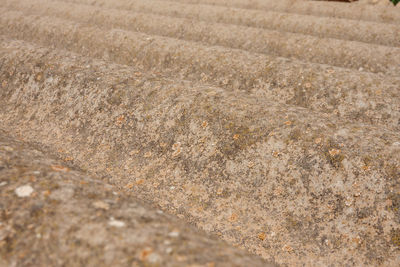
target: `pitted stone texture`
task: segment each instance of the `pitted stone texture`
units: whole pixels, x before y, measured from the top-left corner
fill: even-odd
[[[63,162],[57,161],[24,143],[13,140],[0,131],[0,182],[7,184],[0,186],[0,266],[18,267],[27,266],[178,266],[201,266],[205,267],[218,266],[275,266],[245,252],[230,246],[184,224],[175,218],[139,201],[129,193],[120,191],[109,185],[93,179],[83,172],[66,167]],[[13,192],[21,187],[34,189],[33,193],[19,199]],[[4,150],[4,145],[12,147],[12,151]]]
[[[177,17],[185,17],[200,20],[248,26],[311,35],[319,37],[325,37],[379,44],[383,45],[400,47],[400,41],[398,37],[400,32],[399,25],[374,22],[328,17],[324,17],[301,15],[296,13],[276,12],[267,7],[267,10],[255,9],[242,9],[238,8],[214,5],[214,6],[198,4],[194,5],[188,5],[176,2],[155,0],[150,1],[132,0],[121,0],[117,1],[111,0],[63,0],[69,2],[82,3],[100,6],[104,8],[120,8],[120,9],[159,14]],[[398,21],[398,11],[394,20]],[[375,13],[380,14],[375,9]]]
[[[400,71],[400,48],[391,47],[337,39],[316,37],[306,35],[221,23],[212,23],[208,21],[197,21],[192,19],[159,15],[150,13],[144,13],[118,9],[107,9],[90,5],[79,4],[48,0],[4,0],[0,4],[16,10],[23,10],[26,14],[57,17],[106,28],[117,28],[142,32],[147,34],[164,36],[183,40],[201,42],[202,44],[223,46],[227,48],[235,48],[252,52],[301,60],[311,62],[366,71],[376,73],[380,73],[396,77]]]
[[[249,9],[253,9],[270,11],[271,10],[290,13],[318,16],[322,16],[334,18],[346,18],[354,20],[384,22],[382,23],[400,24],[400,9],[397,5],[396,9],[389,0],[354,0],[348,0],[351,4],[336,2],[338,1],[322,0],[318,1],[302,0],[282,0],[278,1],[274,0],[172,0],[174,1],[183,3],[219,5]]]
[[[307,109],[275,103],[255,95],[166,78],[151,72],[142,73],[139,68],[133,68],[90,59],[60,50],[51,50],[20,43],[11,42],[4,46],[1,55],[3,67],[1,77],[6,83],[2,90],[0,118],[3,126],[27,140],[41,142],[59,151],[60,155],[89,171],[96,173],[175,214],[192,222],[204,230],[218,234],[224,239],[269,259],[292,266],[317,266],[333,264],[397,266],[399,258],[398,233],[400,219],[399,206],[399,134],[384,128],[341,121],[324,114],[314,113]]]
[[[107,30],[92,26],[54,17],[43,17],[35,15],[29,15],[19,11],[8,11],[0,8],[1,13],[0,22],[4,27],[0,28],[0,32],[10,37],[50,47],[65,49],[94,58],[106,60],[116,63],[137,67],[142,66],[142,72],[152,71],[159,76],[166,76],[173,81],[183,79],[220,87],[227,90],[239,90],[260,96],[267,101],[296,106],[327,114],[333,114],[343,120],[366,123],[393,129],[400,130],[400,111],[399,107],[400,91],[400,79],[371,73],[297,61],[218,46],[210,46],[199,43],[117,29]]]

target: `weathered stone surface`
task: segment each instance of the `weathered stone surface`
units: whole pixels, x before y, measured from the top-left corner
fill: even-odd
[[[275,258],[278,263],[324,265],[334,261],[358,264],[364,263],[394,265],[398,260],[399,252],[394,233],[399,227],[397,200],[399,185],[400,139],[398,133],[368,125],[344,122],[302,108],[274,103],[265,98],[184,81],[174,81],[150,72],[141,73],[139,69],[98,61],[62,51],[42,48],[19,42],[3,42],[1,50],[2,67],[1,78],[6,82],[2,89],[0,118],[3,127],[29,141],[39,140],[82,168],[106,177],[113,183],[129,189],[141,198],[157,203],[164,209],[190,221],[207,231],[216,233],[229,242],[240,245],[269,259]]]
[[[106,9],[96,6],[47,0],[4,0],[0,4],[16,10],[22,10],[27,13],[43,16],[54,16],[99,26],[109,29],[114,28],[144,32],[148,34],[158,35],[192,41],[201,42],[208,45],[217,45],[271,55],[336,66],[377,73],[383,73],[397,76],[400,71],[400,48],[329,38],[321,38],[308,35],[268,30],[257,28],[221,23],[213,23],[206,21],[196,21],[192,19],[165,16],[149,13],[134,12],[129,10],[113,9]]]
[[[124,265],[123,258],[130,253],[130,260],[157,259],[147,247],[138,254],[122,248],[130,239],[118,230],[130,229],[131,221],[114,209],[112,191],[120,192],[122,212],[127,212],[138,200],[150,202],[158,208],[238,246],[284,266],[399,266],[400,258],[400,134],[400,79],[395,71],[399,68],[397,24],[384,19],[383,8],[369,22],[355,20],[365,15],[366,9],[346,19],[317,16],[293,14],[302,12],[294,7],[292,13],[266,12],[260,4],[267,3],[276,10],[290,2],[243,1],[244,8],[229,8],[240,1],[210,0],[178,0],[187,4],[166,1],[110,0],[69,0],[65,2],[44,0],[2,0],[0,7],[0,127],[10,134],[60,156],[64,161],[49,166],[56,173],[73,173],[64,166],[75,166],[99,180],[93,188],[105,197],[91,201],[90,194],[75,199],[76,191],[85,186],[71,182],[75,187],[62,186],[41,195],[42,185],[35,185],[36,177],[11,185],[6,181],[0,182],[17,201],[8,205],[15,208],[18,203],[50,199],[49,205],[58,205],[68,199],[90,212],[106,214],[101,220],[104,230],[91,220],[87,229],[73,228],[74,237],[90,241],[78,243],[87,254],[69,248],[77,264],[98,265],[98,252],[113,265]],[[27,246],[24,255],[33,255],[45,263],[47,246],[40,252]],[[164,261],[160,267],[183,259],[170,255],[166,258],[157,252]],[[179,238],[182,231],[168,231],[161,237]],[[105,241],[97,235],[87,236],[92,231],[110,239],[111,253]],[[343,44],[343,58],[334,50],[333,44]],[[184,225],[178,221],[160,218],[162,224]],[[331,16],[345,17],[349,13],[332,10]],[[296,7],[310,6],[310,1],[296,1]],[[152,221],[139,225],[158,231]],[[15,150],[13,144],[2,146],[7,153]],[[235,250],[226,247],[226,256],[236,254]],[[12,220],[29,220],[18,213]],[[189,262],[197,250],[188,249]],[[8,251],[9,260],[15,262],[17,256]],[[64,218],[61,210],[49,215]],[[64,259],[55,257],[51,258],[56,264]],[[57,224],[67,228],[71,221]],[[81,212],[73,215],[79,223]],[[39,226],[35,223],[27,224],[31,229]],[[69,239],[57,249],[64,249]],[[204,247],[202,241],[192,246]],[[237,265],[254,266],[239,261]],[[309,54],[303,49],[314,49]]]
[[[68,2],[83,3],[109,8],[117,8],[178,17],[184,17],[194,19],[240,25],[298,33],[321,37],[325,37],[370,43],[400,47],[400,28],[395,24],[390,24],[367,21],[302,15],[295,13],[291,14],[257,9],[256,10],[235,8],[215,5],[213,6],[200,4],[194,5],[187,5],[180,3],[168,1],[154,0],[150,1],[132,0],[121,0],[117,1],[109,0],[63,0]]]
[[[210,46],[195,42],[191,42],[118,29],[105,30],[93,25],[83,24],[54,17],[28,16],[25,12],[1,10],[0,23],[7,26],[0,29],[0,33],[14,38],[21,39],[52,47],[66,49],[95,58],[99,58],[134,67],[143,66],[143,71],[153,70],[172,79],[186,79],[224,88],[228,90],[240,90],[255,94],[261,95],[270,101],[306,108],[326,114],[333,114],[343,120],[371,123],[394,129],[400,130],[400,111],[398,103],[400,96],[400,78],[334,67],[328,65],[314,64],[266,55],[253,53],[246,51],[217,46]]]
[[[182,223],[176,218],[152,207],[140,201],[134,196],[92,177],[88,174],[70,167],[25,143],[16,141],[0,130],[0,266],[16,267],[29,266],[188,266],[196,267],[227,266],[275,266],[255,256],[249,255],[244,251],[229,246],[221,241]]]
[[[400,8],[395,9],[389,0],[358,0],[350,5],[343,5],[343,3],[321,1],[299,0],[225,0],[173,0],[177,2],[196,4],[202,3],[203,4],[218,5],[227,6],[250,9],[264,10],[268,11],[272,10],[282,12],[294,13],[307,15],[333,17],[336,18],[346,18],[356,20],[382,22],[396,24],[400,24]]]

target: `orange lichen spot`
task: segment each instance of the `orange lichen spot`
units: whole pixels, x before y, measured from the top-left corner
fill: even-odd
[[[178,141],[176,144],[175,142],[172,146],[172,149],[175,150],[181,146],[181,145]]]
[[[292,125],[292,121],[285,121],[284,124],[289,126]]]
[[[80,181],[80,184],[83,185],[85,185],[89,183],[87,181],[83,181],[84,180]]]
[[[178,156],[181,152],[182,151],[181,149],[181,145],[178,141],[177,143],[173,144],[172,147],[173,152],[172,155],[174,157]]]
[[[52,165],[51,167],[54,171],[63,172],[68,172],[69,170],[69,168],[64,166],[58,165]]]
[[[140,185],[144,183],[144,180],[142,179],[140,179],[135,182],[137,183],[135,184]]]
[[[181,148],[177,148],[172,154],[173,157],[175,157],[179,156],[181,152]]]
[[[130,189],[132,189],[134,185],[134,184],[130,182],[131,183],[126,184],[125,187],[125,188]]]
[[[280,155],[281,154],[277,151],[273,151],[272,155],[274,156],[272,157],[278,158]]]
[[[285,245],[282,247],[282,251],[289,252],[290,253],[294,251],[294,249],[289,245]]]
[[[26,258],[27,254],[26,252],[22,252],[18,253],[18,258],[22,259],[25,258]]]
[[[266,235],[265,232],[262,232],[258,234],[257,237],[262,241],[264,241],[266,239]]]
[[[74,158],[70,156],[66,156],[68,157],[64,158],[65,161],[73,161],[74,159]]]
[[[332,69],[329,69],[328,68],[327,73],[332,74],[336,72]]]
[[[352,238],[352,242],[358,244],[358,245],[362,243],[362,241],[360,237],[358,236]]]
[[[377,94],[375,95],[379,95],[378,96],[382,94],[382,90],[380,89],[375,92]]]
[[[50,190],[46,190],[42,192],[42,194],[44,197],[48,197],[51,193],[51,191]]]
[[[140,253],[140,260],[142,261],[146,261],[148,257],[153,251],[153,249],[148,247],[146,248],[144,248]]]
[[[124,115],[119,115],[121,116],[117,117],[116,122],[117,125],[121,125],[125,123],[126,122],[125,117]]]
[[[371,166],[365,165],[363,166],[362,167],[362,168],[364,171],[368,171],[370,167]]]
[[[208,262],[206,266],[209,267],[215,267],[215,263],[213,262],[209,262],[209,264]]]
[[[236,213],[232,213],[230,217],[229,216],[229,221],[232,222],[236,222],[238,219],[238,215]]]
[[[39,82],[41,81],[43,77],[42,73],[38,73],[35,77],[35,79],[38,83]]]
[[[203,121],[202,123],[202,127],[203,129],[207,127],[208,125],[207,121]]]
[[[333,157],[340,154],[340,150],[335,148],[329,150],[329,154]]]
[[[238,140],[240,137],[240,135],[238,134],[234,134],[233,137],[234,140]]]

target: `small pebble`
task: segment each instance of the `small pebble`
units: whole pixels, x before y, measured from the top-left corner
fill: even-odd
[[[173,231],[169,233],[168,236],[171,237],[178,237],[180,233],[177,231]]]
[[[19,187],[15,189],[15,192],[18,197],[28,197],[32,194],[34,190],[33,189],[30,185],[26,185]]]
[[[125,223],[123,221],[117,220],[116,220],[112,217],[111,217],[108,223],[111,226],[120,228],[125,226]]]
[[[61,165],[54,165],[50,167],[55,171],[60,172],[68,172],[69,170],[69,168]]]
[[[0,187],[6,185],[8,183],[5,181],[1,182],[0,183]]]

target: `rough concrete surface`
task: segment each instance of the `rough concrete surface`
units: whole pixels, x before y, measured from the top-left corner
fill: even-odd
[[[197,4],[198,3],[227,6],[250,9],[255,9],[272,10],[282,12],[295,13],[307,15],[320,16],[351,19],[356,20],[361,20],[382,22],[396,24],[400,24],[400,14],[398,8],[393,8],[393,4],[388,0],[359,0],[351,5],[335,2],[329,2],[322,0],[318,1],[320,2],[309,0],[249,0],[173,0],[177,2]]]
[[[28,15],[20,11],[8,11],[0,8],[3,14],[0,21],[5,27],[0,28],[0,32],[14,38],[32,41],[43,45],[66,49],[93,57],[108,60],[125,65],[142,66],[146,70],[155,70],[161,75],[203,82],[230,90],[238,89],[261,94],[273,101],[307,108],[325,113],[332,113],[344,120],[354,120],[362,122],[380,124],[400,130],[400,110],[398,105],[400,77],[390,77],[354,70],[333,67],[328,65],[315,64],[262,54],[218,46],[210,46],[199,43],[145,34],[138,32],[115,29],[109,30],[88,24],[79,23],[55,17]]]
[[[68,2],[88,4],[110,8],[126,9],[140,12],[161,14],[163,15],[181,17],[204,21],[219,22],[228,24],[241,25],[259,28],[270,29],[305,34],[318,37],[327,37],[346,40],[366,42],[390,46],[400,47],[400,29],[398,25],[386,23],[338,18],[303,15],[296,13],[291,14],[267,10],[263,10],[243,9],[231,7],[201,4],[193,5],[189,5],[176,2],[159,0],[146,1],[136,0],[121,0],[117,1],[109,0],[62,0]]]
[[[182,223],[176,217],[168,215],[144,203],[131,194],[117,189],[92,177],[86,173],[73,169],[29,145],[11,138],[1,131],[0,136],[0,220],[0,265],[12,267],[23,266],[158,266],[190,266],[194,267],[231,266],[275,266],[255,256],[248,255],[245,251],[233,248],[215,238]]]
[[[150,34],[201,42],[210,45],[217,45],[245,50],[253,52],[266,54],[343,67],[359,70],[360,68],[370,72],[390,74],[397,77],[400,70],[400,48],[390,47],[379,45],[328,38],[319,38],[307,35],[277,31],[219,23],[215,23],[204,21],[194,21],[190,19],[165,16],[149,13],[132,12],[128,10],[114,9],[104,9],[95,6],[45,0],[10,0],[4,2],[6,6],[18,10],[23,10],[29,13],[42,16],[55,15],[59,18],[72,19],[79,22],[95,24],[109,29],[114,28],[144,32]]]
[[[384,17],[383,12],[397,16],[398,9],[380,6],[368,22],[365,18],[369,8],[356,12],[352,4],[317,2],[322,11],[320,15],[305,12],[312,1],[300,1],[290,13],[269,1],[240,1],[206,0],[153,1],[125,0],[12,1],[1,0],[0,8],[0,127],[9,135],[52,153],[65,161],[59,165],[73,166],[98,179],[96,192],[108,199],[113,197],[112,192],[120,192],[121,210],[110,208],[102,219],[105,237],[94,251],[118,266],[140,260],[140,255],[119,247],[128,246],[130,236],[113,230],[130,226],[125,222],[137,220],[129,207],[143,201],[178,217],[182,222],[161,217],[140,226],[166,236],[156,225],[158,221],[163,225],[188,223],[280,266],[400,266],[400,78],[396,73],[400,66],[398,24]],[[27,198],[39,190],[21,175],[21,179],[3,178],[14,198]],[[224,263],[223,257],[201,249],[204,243],[194,237],[187,261],[199,250],[214,259],[206,262],[201,255],[201,264]],[[97,214],[89,197],[79,196],[75,220],[89,218],[84,213]],[[70,227],[60,212],[53,216],[59,226],[56,232],[66,244],[76,238],[59,230]],[[164,254],[151,242],[151,251],[160,256],[160,267],[167,263],[180,265],[179,258]],[[327,11],[337,5],[351,5],[352,13]],[[261,260],[238,252],[237,259],[257,263]],[[233,248],[217,243],[226,255],[236,255]],[[83,253],[88,263],[98,264],[95,255]],[[62,203],[43,203],[50,210],[55,211]],[[335,43],[343,48],[343,53],[331,51]],[[109,242],[113,252],[101,254]],[[271,10],[264,11],[260,3],[271,4]],[[87,243],[77,243],[88,253]],[[37,252],[39,260],[47,260],[44,254]],[[149,208],[149,214],[156,216],[155,208]],[[101,205],[113,203],[100,198]],[[254,266],[250,263],[237,262],[242,266]],[[69,247],[66,253],[79,253]],[[82,225],[93,225],[88,219]],[[28,255],[18,260],[29,260]],[[275,24],[266,25],[275,18]],[[315,49],[308,55],[306,49]]]

